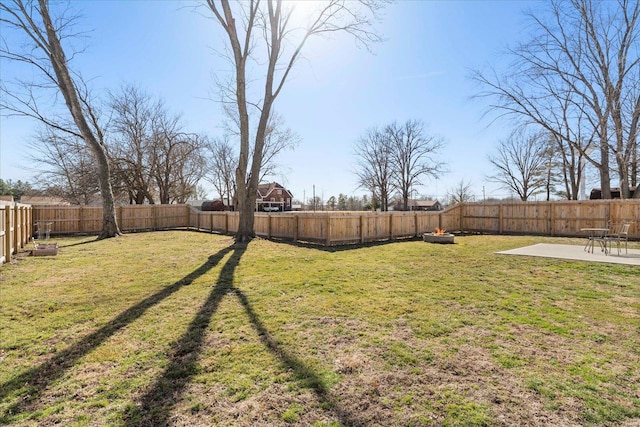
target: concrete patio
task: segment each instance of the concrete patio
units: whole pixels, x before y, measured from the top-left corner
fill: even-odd
[[[616,247],[614,247],[610,255],[606,255],[600,248],[596,246],[592,254],[584,250],[584,246],[560,244],[551,244],[541,243],[533,245],[505,251],[497,252],[497,254],[530,256],[594,262],[633,265],[640,266],[640,250],[634,249],[629,249],[627,254],[624,248],[622,248],[619,255]]]

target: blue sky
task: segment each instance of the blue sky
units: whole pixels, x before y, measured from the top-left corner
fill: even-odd
[[[484,195],[503,197],[509,194],[485,179],[492,172],[487,158],[498,140],[508,135],[510,125],[483,117],[487,102],[470,98],[480,90],[469,77],[470,69],[480,69],[506,62],[502,54],[506,47],[526,37],[523,10],[544,6],[543,2],[519,1],[423,1],[400,0],[388,6],[379,29],[386,41],[373,47],[374,54],[358,48],[345,36],[314,40],[305,52],[305,60],[299,63],[274,107],[291,128],[301,136],[302,142],[296,150],[279,156],[284,171],[274,179],[289,187],[296,198],[310,197],[314,186],[317,194],[325,199],[339,193],[360,195],[365,192],[356,185],[354,143],[371,126],[383,126],[391,122],[418,119],[426,123],[431,134],[440,136],[447,142],[441,156],[450,171],[436,180],[428,179],[416,191],[420,194],[441,198],[461,180],[472,182],[472,192],[480,199]],[[212,75],[229,70],[229,64],[213,51],[222,48],[223,38],[212,22],[193,12],[186,2],[160,1],[85,1],[71,3],[72,7],[82,10],[84,26],[92,29],[87,50],[73,64],[91,83],[96,94],[117,89],[123,83],[134,83],[151,93],[161,96],[173,111],[182,113],[188,130],[221,137],[224,118],[219,104],[214,100],[216,91]],[[0,121],[0,179],[35,180],[25,146],[36,126],[34,122],[23,118],[3,117]],[[9,78],[15,70],[12,64],[1,63],[0,78]]]

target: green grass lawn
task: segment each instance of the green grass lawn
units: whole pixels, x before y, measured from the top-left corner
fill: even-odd
[[[640,271],[638,267],[501,255],[494,252],[542,242],[583,244],[581,240],[526,237],[458,236],[455,245],[434,245],[415,240],[359,247],[326,249],[254,239],[248,246],[234,246],[230,237],[183,231],[132,234],[100,242],[91,237],[59,238],[60,252],[56,257],[24,257],[0,268],[0,424],[25,425],[218,426],[362,426],[637,425],[640,421]]]

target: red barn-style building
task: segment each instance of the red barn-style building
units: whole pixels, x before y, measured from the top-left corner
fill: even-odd
[[[275,182],[258,184],[258,193],[256,201],[256,211],[273,212],[291,211],[292,207],[292,201],[293,197],[291,193],[281,185]]]

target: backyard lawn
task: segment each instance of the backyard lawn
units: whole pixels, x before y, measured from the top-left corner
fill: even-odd
[[[184,231],[133,234],[98,242],[92,237],[58,238],[61,249],[56,257],[20,257],[17,262],[0,266],[0,425],[231,426],[359,426],[640,425],[640,267],[501,255],[494,252],[543,242],[583,244],[581,240],[534,237],[478,236],[456,237],[456,245],[434,245],[415,240],[346,248],[322,248],[256,239],[246,246],[234,246],[231,237]]]

